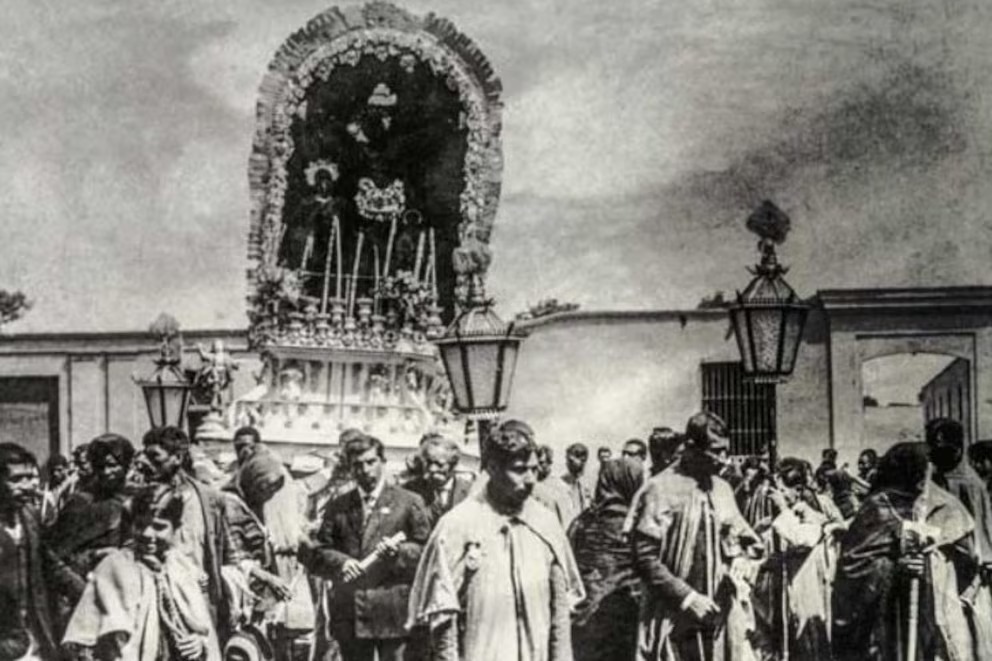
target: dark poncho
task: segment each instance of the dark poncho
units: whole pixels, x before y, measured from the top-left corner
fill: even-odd
[[[592,506],[580,515],[570,527],[569,537],[588,598],[580,604],[573,620],[573,648],[577,661],[616,658],[618,649],[632,649],[636,640],[638,607],[637,602],[638,579],[635,572],[630,544],[623,533],[623,525],[633,498],[643,482],[643,468],[639,462],[622,459],[603,463]]]
[[[923,444],[904,443],[892,447],[881,460],[876,482],[844,536],[835,579],[833,598],[833,638],[834,658],[840,661],[894,661],[905,656],[907,619],[909,610],[909,577],[898,569],[898,561],[903,552],[904,521],[914,519],[914,508],[926,475],[927,457]],[[940,527],[944,540],[937,541],[943,553],[952,557],[960,551],[958,542],[973,523],[954,498],[932,485],[926,522]],[[944,656],[946,640],[936,626],[934,577],[929,563],[920,582],[918,652],[916,661]],[[955,602],[958,595],[945,595]]]

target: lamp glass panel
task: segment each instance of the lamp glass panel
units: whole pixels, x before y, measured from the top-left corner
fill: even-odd
[[[148,410],[149,420],[150,423],[153,428],[163,427],[165,423],[162,417],[162,391],[160,387],[157,383],[150,383],[141,385]]]
[[[456,408],[463,411],[471,408],[471,403],[467,389],[460,343],[447,343],[439,345],[442,359],[444,363],[454,398]]]
[[[504,342],[501,390],[498,403],[498,408],[505,409],[509,402],[512,385],[519,349],[519,341],[514,340]]]
[[[473,404],[475,408],[494,408],[497,404],[496,380],[499,367],[499,348],[501,340],[491,341],[473,342],[467,345],[467,352],[469,363],[469,372],[472,383]]]
[[[782,371],[786,374],[790,374],[794,368],[806,315],[806,309],[802,308],[787,308],[785,311],[785,331],[783,339],[783,360]]]
[[[747,321],[747,311],[743,308],[731,309],[731,319],[742,363],[743,370],[747,373],[754,372],[754,363],[750,339],[750,328]]]
[[[782,338],[782,330],[781,323],[783,311],[778,308],[753,308],[750,312],[750,332],[753,338],[754,350],[754,372],[761,374],[774,374],[779,372],[779,344]]]
[[[171,384],[162,388],[162,395],[165,400],[166,421],[164,421],[166,425],[173,425],[183,428],[183,424],[185,416],[186,401],[188,393],[188,389],[182,385],[175,385]]]

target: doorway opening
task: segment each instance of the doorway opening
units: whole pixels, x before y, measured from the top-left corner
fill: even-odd
[[[867,360],[862,365],[862,408],[864,419],[862,447],[874,449],[880,455],[895,443],[922,440],[926,422],[934,418],[945,417],[958,420],[964,428],[966,445],[971,439],[971,364],[968,360],[944,354],[928,353],[899,353]]]

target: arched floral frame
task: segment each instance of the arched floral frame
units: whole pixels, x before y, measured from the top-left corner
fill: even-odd
[[[467,146],[463,166],[465,186],[459,197],[458,245],[452,258],[456,276],[456,301],[464,302],[471,279],[483,277],[490,261],[488,245],[499,199],[502,167],[501,140],[501,84],[484,56],[470,39],[461,34],[450,22],[430,14],[420,19],[388,3],[376,2],[359,7],[327,9],[290,37],[276,53],[262,82],[257,110],[257,130],[249,163],[249,185],[252,198],[248,256],[255,264],[249,272],[250,294],[256,308],[264,307],[272,297],[292,298],[294,286],[291,274],[282,273],[277,262],[287,184],[287,164],[295,151],[291,130],[294,119],[305,114],[305,94],[314,81],[326,81],[336,67],[355,66],[363,56],[374,55],[382,59],[409,56],[428,66],[435,75],[444,78],[449,89],[456,91],[466,114]]]

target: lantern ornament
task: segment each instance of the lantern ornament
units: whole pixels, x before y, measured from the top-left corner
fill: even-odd
[[[156,369],[150,377],[143,379],[134,379],[136,384],[141,388],[146,404],[150,424],[153,429],[172,425],[184,430],[192,386],[181,369],[182,342],[177,323],[169,315],[161,315],[152,326],[151,331],[160,337],[160,355],[155,361]]]
[[[493,300],[484,298],[480,287],[473,286],[474,291],[466,308],[461,311],[448,328],[443,336],[436,341],[451,387],[456,411],[476,419],[493,419],[507,408],[520,345],[526,334],[512,323],[506,325],[493,310]]]
[[[761,262],[748,270],[755,276],[743,292],[738,292],[736,302],[728,309],[740,353],[745,378],[755,383],[776,383],[786,380],[793,372],[804,326],[810,306],[802,301],[784,279],[788,269],[777,262],[775,246],[784,242],[790,226],[789,217],[771,202],[765,200],[748,219],[746,227],[760,237],[758,248],[761,255]]]

